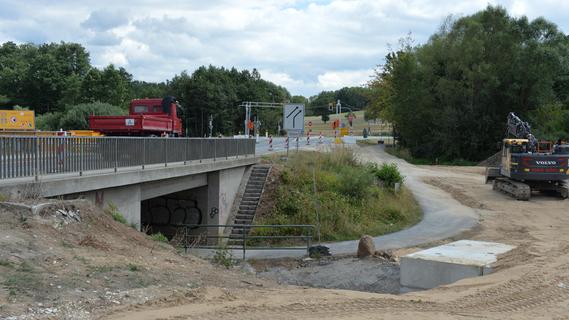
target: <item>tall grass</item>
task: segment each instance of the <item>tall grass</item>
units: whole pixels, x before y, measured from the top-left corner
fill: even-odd
[[[333,241],[359,238],[362,234],[379,235],[402,229],[419,221],[421,214],[420,208],[409,191],[404,188],[396,194],[391,189],[381,187],[373,173],[373,167],[359,163],[352,150],[345,148],[338,148],[329,153],[302,152],[292,155],[287,162],[276,164],[282,167],[281,183],[276,192],[276,204],[273,210],[267,215],[258,219],[256,224],[309,224],[316,225],[316,211],[319,207],[321,236],[323,241]],[[294,232],[296,230],[270,230],[255,230],[255,235],[281,235]],[[315,177],[317,192],[313,192],[313,171]]]

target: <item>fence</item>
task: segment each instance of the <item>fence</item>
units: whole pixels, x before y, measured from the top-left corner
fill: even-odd
[[[245,260],[246,254],[246,250],[306,250],[308,252],[312,242],[314,225],[246,225],[240,224],[226,225],[206,224],[204,225],[185,225],[183,231],[183,236],[179,245],[184,248],[185,252],[190,248],[213,249],[217,249],[221,246],[227,249],[236,250],[241,250],[243,253],[243,260]],[[289,232],[292,229],[301,230],[297,234],[289,235],[276,235],[258,236],[248,234],[251,229],[288,229]],[[301,242],[306,244],[306,246],[267,246],[266,244],[256,245],[252,244],[251,242],[261,240],[275,240],[279,241],[290,240],[294,242]],[[238,236],[230,235],[217,235],[220,228],[224,230],[228,228],[238,228],[242,230],[242,234]],[[195,233],[196,228],[200,228],[201,232]],[[212,227],[214,230],[213,234],[209,234]]]
[[[255,141],[251,139],[213,138],[169,138],[117,137],[52,137],[0,136],[0,179],[40,176],[52,174],[69,173],[77,173],[81,176],[84,171],[122,168],[127,167],[140,167],[144,169],[146,165],[162,164],[167,165],[175,162],[187,164],[189,162],[234,157],[255,155]]]

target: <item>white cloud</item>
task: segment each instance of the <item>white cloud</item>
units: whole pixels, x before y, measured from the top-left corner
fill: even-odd
[[[318,86],[324,90],[332,90],[348,86],[361,86],[366,84],[370,79],[373,74],[373,69],[367,69],[363,70],[356,70],[334,71],[330,71],[323,73],[325,74],[318,75]]]
[[[569,3],[556,0],[299,0],[163,0],[140,0],[135,4],[113,0],[61,0],[48,6],[41,0],[0,0],[0,41],[30,42],[49,42],[70,41],[82,43],[89,50],[93,64],[102,67],[109,63],[127,67],[137,80],[164,81],[184,70],[191,72],[201,65],[207,64],[244,69],[258,68],[264,78],[286,87],[294,94],[312,95],[323,89],[332,90],[347,85],[361,85],[367,81],[373,67],[382,62],[390,44],[396,46],[400,38],[411,32],[417,43],[425,42],[447,15],[463,16],[484,9],[489,3],[503,5],[515,16],[527,14],[531,20],[541,15],[559,24],[561,29],[569,32]]]
[[[266,80],[285,87],[293,87],[299,87],[305,84],[303,80],[293,79],[288,73],[273,72],[270,70],[258,70],[262,78]]]
[[[126,14],[122,12],[105,9],[101,10],[96,10],[90,13],[89,17],[81,23],[81,26],[90,29],[100,31],[104,31],[115,28],[128,23],[128,18]]]

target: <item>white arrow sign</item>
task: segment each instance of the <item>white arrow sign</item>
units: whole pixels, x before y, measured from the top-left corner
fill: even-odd
[[[283,116],[284,120],[284,124],[283,129],[289,131],[293,131],[304,132],[304,110],[305,106],[302,104],[286,104],[284,107],[284,112]]]

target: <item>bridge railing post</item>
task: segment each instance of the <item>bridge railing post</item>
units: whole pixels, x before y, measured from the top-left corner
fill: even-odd
[[[120,138],[114,138],[114,153],[115,159],[114,164],[115,162],[114,171],[115,172],[117,172],[118,164],[118,139]]]
[[[34,146],[35,144],[34,151],[34,155],[35,159],[34,163],[35,169],[35,181],[38,181],[39,179],[39,149],[39,140],[38,142],[39,137],[35,136],[34,139]]]
[[[183,162],[185,166],[187,164],[188,156],[188,146],[189,140],[185,139],[183,140],[184,146],[184,157],[183,155],[184,162]]]
[[[168,164],[168,139],[166,138],[163,139],[164,149],[164,162],[166,168]]]
[[[146,142],[147,140],[144,136],[143,140],[143,144],[142,149],[143,149],[142,162],[142,167],[143,171],[145,169],[146,159]]]

